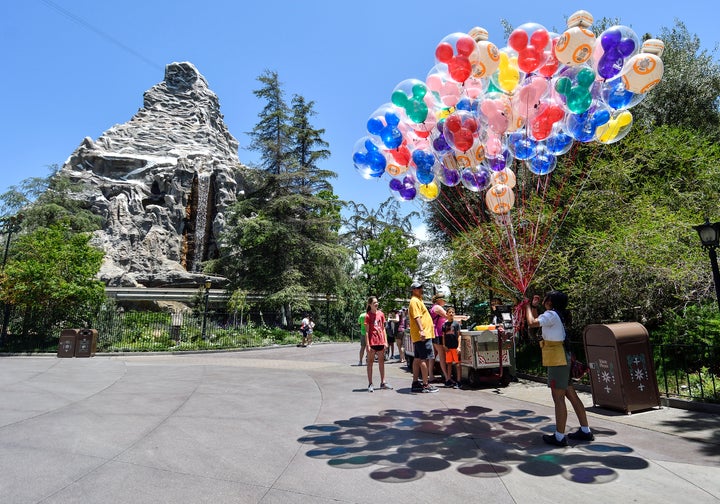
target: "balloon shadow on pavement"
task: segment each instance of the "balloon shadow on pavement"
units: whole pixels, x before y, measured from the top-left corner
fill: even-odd
[[[470,406],[463,409],[450,408],[425,411],[384,410],[375,415],[353,417],[328,424],[309,425],[304,428],[307,434],[299,438],[299,442],[309,445],[308,457],[324,460],[332,467],[340,469],[374,468],[370,474],[371,479],[388,483],[401,483],[420,479],[427,473],[454,470],[466,476],[481,478],[501,477],[516,470],[537,477],[562,477],[573,482],[587,484],[607,483],[616,479],[621,471],[641,470],[650,466],[646,460],[632,455],[632,447],[606,442],[615,432],[608,430],[596,430],[596,441],[589,443],[577,443],[568,448],[553,447],[542,443],[541,432],[554,432],[554,420],[526,409],[498,411],[478,406]]]

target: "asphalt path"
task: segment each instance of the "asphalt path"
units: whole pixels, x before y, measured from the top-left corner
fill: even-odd
[[[590,394],[582,394],[597,439],[557,449],[544,444],[540,435],[554,431],[553,410],[547,387],[524,379],[507,387],[466,390],[443,389],[434,395],[410,392],[410,375],[401,363],[387,363],[387,379],[395,390],[379,390],[378,369],[374,367],[376,392],[367,392],[366,368],[357,366],[358,344],[316,344],[309,348],[286,347],[252,351],[192,354],[135,354],[63,359],[52,356],[0,357],[0,503],[381,503],[467,502],[516,503],[571,502],[720,502],[720,421],[717,414],[664,407],[628,415],[593,407]],[[577,420],[570,412],[569,429],[577,429]]]

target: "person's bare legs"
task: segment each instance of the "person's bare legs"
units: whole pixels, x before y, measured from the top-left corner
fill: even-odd
[[[368,354],[367,365],[367,369],[368,385],[372,384],[372,380],[374,357],[375,351],[370,347],[368,347],[367,350]]]
[[[443,382],[447,382],[450,378],[448,374],[447,367],[445,360],[445,353],[444,346],[435,344],[434,343],[435,355],[439,357],[439,361],[442,375],[443,375]]]
[[[567,421],[567,409],[565,401],[566,393],[566,389],[551,388],[551,392],[555,408],[556,431],[564,435]]]
[[[385,383],[385,368],[384,364],[385,352],[384,350],[378,352],[378,360],[380,376],[381,380],[381,384]]]
[[[565,392],[565,395],[570,402],[581,426],[589,427],[588,419],[585,408],[581,400],[572,386],[568,386]]]
[[[362,345],[361,343],[361,346],[359,356],[359,360],[360,364],[362,364],[363,358],[366,352],[366,345]]]

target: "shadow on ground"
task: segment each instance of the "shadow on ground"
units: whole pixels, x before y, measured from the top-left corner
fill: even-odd
[[[589,484],[607,483],[617,478],[620,471],[646,469],[649,465],[646,460],[632,455],[633,449],[628,446],[607,442],[616,432],[609,430],[595,430],[596,440],[591,443],[581,443],[569,448],[556,448],[543,444],[540,432],[554,432],[553,419],[530,410],[505,410],[496,413],[485,407],[470,406],[464,409],[443,409],[424,411],[384,410],[377,415],[354,417],[329,424],[305,426],[308,434],[298,439],[302,443],[315,446],[305,454],[309,457],[326,460],[331,467],[349,469],[378,466],[369,476],[375,480],[390,483],[400,483],[421,479],[426,473],[453,470],[469,477],[486,478],[501,477],[515,470],[536,477],[561,476],[572,482]]]

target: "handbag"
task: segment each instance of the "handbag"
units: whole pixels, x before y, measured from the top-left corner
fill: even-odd
[[[553,341],[541,340],[540,344],[542,351],[542,362],[543,366],[553,367],[554,366],[565,366],[568,364],[564,346],[562,341]]]
[[[574,353],[571,353],[571,363],[570,372],[572,380],[580,380],[588,371],[588,366],[584,363],[577,359]]]

